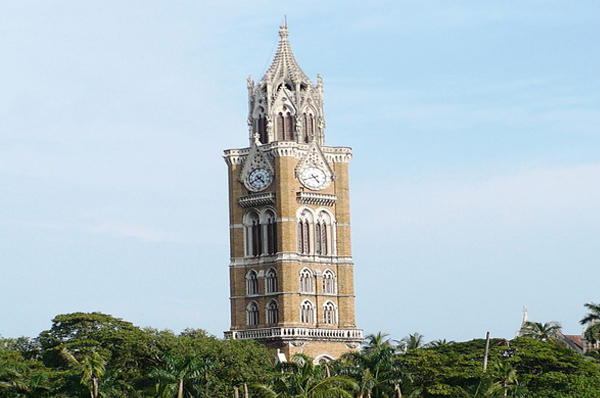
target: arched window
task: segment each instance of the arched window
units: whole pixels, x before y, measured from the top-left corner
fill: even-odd
[[[246,309],[247,325],[251,326],[255,326],[259,324],[259,312],[257,303],[253,301],[248,305]]]
[[[265,292],[268,293],[273,293],[278,291],[278,283],[276,270],[272,268],[267,271],[265,282]]]
[[[269,301],[266,308],[267,314],[266,323],[271,325],[279,323],[278,322],[278,305],[276,300],[273,300]]]
[[[311,226],[313,222],[313,216],[311,212],[305,209],[300,213],[297,226],[298,230],[297,234],[298,240],[298,252],[302,254],[309,254],[311,251],[311,244],[312,236]]]
[[[277,141],[293,140],[293,127],[294,125],[293,116],[289,109],[285,105],[282,111],[277,114]]]
[[[304,142],[309,143],[310,139],[314,134],[314,125],[315,121],[314,117],[312,113],[304,113],[303,116],[303,134]]]
[[[321,225],[320,221],[318,221],[315,226],[315,246],[316,246],[315,250],[317,254],[322,254],[323,250],[321,238]]]
[[[255,256],[260,256],[262,253],[262,236],[260,223],[258,219],[254,219],[252,222],[252,239],[253,243],[252,248],[252,254]]]
[[[329,213],[325,211],[321,211],[318,215],[317,220],[315,224],[315,239],[316,253],[320,255],[328,255],[333,254],[333,241],[334,243],[333,234],[334,229],[333,226],[332,217]]]
[[[250,256],[258,256],[263,253],[262,246],[262,236],[259,215],[253,211],[246,215],[245,227],[246,249],[246,254]]]
[[[323,293],[328,294],[335,294],[337,289],[336,288],[336,282],[334,273],[330,270],[326,270],[323,274]]]
[[[305,268],[300,272],[300,291],[303,292],[307,292],[311,293],[314,292],[313,275],[313,274],[309,269]]]
[[[329,301],[328,301],[324,304],[323,309],[323,323],[328,324],[336,324],[337,322],[337,308],[333,302]]]
[[[266,214],[266,231],[267,253],[270,254],[275,254],[277,251],[277,231],[276,216],[272,211],[268,210]]]
[[[256,256],[260,255],[259,249],[261,246],[260,227],[260,223],[258,215],[255,211],[253,211],[247,214],[244,222],[244,226],[246,242],[246,256]]]
[[[284,116],[282,112],[279,112],[277,116],[277,140],[280,141],[284,140]]]
[[[247,295],[254,295],[258,294],[258,277],[256,271],[252,270],[246,274],[246,289]]]
[[[290,112],[287,112],[284,119],[284,140],[293,140],[293,118]]]
[[[259,140],[262,144],[266,144],[268,141],[267,131],[266,126],[266,119],[264,115],[260,115],[257,122],[258,124],[257,128],[259,136]]]
[[[268,142],[267,129],[267,121],[265,113],[265,109],[261,106],[257,110],[254,115],[255,125],[255,131],[258,135],[260,143],[265,144]]]
[[[315,317],[314,311],[314,307],[311,301],[310,300],[306,300],[301,304],[300,313],[300,319],[301,323],[306,323],[310,324],[314,323]]]

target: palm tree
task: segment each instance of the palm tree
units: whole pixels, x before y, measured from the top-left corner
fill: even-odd
[[[456,343],[454,342],[456,341],[449,341],[445,339],[440,339],[432,341],[425,346],[427,347],[446,347]]]
[[[403,349],[405,353],[411,350],[421,348],[425,346],[424,340],[424,336],[418,333],[414,333],[402,339],[401,342]]]
[[[404,371],[397,360],[398,346],[383,333],[366,336],[361,352],[351,352],[344,355],[341,359],[340,373],[351,377],[358,382],[357,398],[386,397],[403,397],[402,389],[407,387],[410,377]]]
[[[76,372],[81,374],[81,378],[80,380],[81,384],[89,388],[91,398],[97,398],[99,395],[99,381],[105,373],[106,360],[96,351],[91,351],[89,354],[78,360],[76,357],[63,348],[61,352],[62,356],[68,361],[70,365]]]
[[[518,385],[517,375],[516,371],[510,363],[504,362],[497,362],[492,365],[492,374],[495,381],[499,383],[502,387],[504,397],[507,397],[509,389],[515,389]]]
[[[201,385],[203,384],[205,391],[208,387],[208,372],[211,367],[210,363],[196,356],[188,355],[181,357],[168,355],[163,358],[164,362],[164,367],[156,368],[150,372],[149,376],[158,380],[157,389],[159,397],[173,396],[176,393],[177,398],[183,398],[184,394],[189,397],[196,397],[201,391]],[[204,395],[207,396],[208,392],[204,391]]]
[[[524,337],[529,337],[537,340],[544,341],[556,341],[559,337],[562,329],[561,325],[557,322],[548,322],[544,323],[527,321],[523,325],[519,334]]]
[[[586,340],[592,344],[597,344],[600,340],[600,304],[596,304],[592,302],[583,305],[590,311],[585,317],[580,320],[580,325],[587,325],[586,329],[584,333]]]
[[[290,363],[281,364],[280,369],[282,373],[274,377],[270,383],[253,385],[253,389],[257,392],[258,396],[265,398],[353,398],[352,391],[356,390],[358,386],[351,378],[344,376],[338,376],[326,377],[322,366],[316,365],[307,357],[303,355],[295,355]]]

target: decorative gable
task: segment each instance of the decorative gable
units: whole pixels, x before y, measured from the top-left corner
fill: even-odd
[[[275,169],[271,156],[268,152],[261,150],[261,148],[258,144],[256,137],[255,138],[249,152],[245,159],[244,164],[242,170],[240,174],[239,181],[245,183],[249,174],[254,170],[260,168],[266,169],[271,175],[274,175]]]
[[[329,182],[328,184],[334,180],[335,176],[333,170],[327,161],[317,141],[312,141],[309,146],[304,156],[300,160],[297,165],[295,169],[295,174],[297,178],[303,170],[309,167],[316,167],[322,170],[325,174]]]

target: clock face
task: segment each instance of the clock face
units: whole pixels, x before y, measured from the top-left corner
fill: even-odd
[[[246,182],[247,187],[251,190],[256,191],[260,191],[268,187],[272,181],[272,177],[269,171],[263,168],[257,168],[252,171],[248,176]]]
[[[301,183],[308,188],[312,190],[319,190],[325,188],[328,184],[328,179],[325,173],[322,169],[315,167],[309,167],[302,170],[299,177]]]

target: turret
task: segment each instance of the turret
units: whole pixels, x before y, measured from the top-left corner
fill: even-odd
[[[289,34],[286,25],[281,25],[279,32],[280,38],[276,54],[271,65],[261,80],[256,85],[250,76],[248,80],[249,100],[249,114],[248,119],[250,144],[254,143],[254,135],[257,134],[260,145],[276,141],[291,141],[299,143],[309,143],[316,140],[319,145],[324,145],[323,87],[322,78],[317,75],[317,86],[313,84],[300,67],[293,54],[288,39]]]

